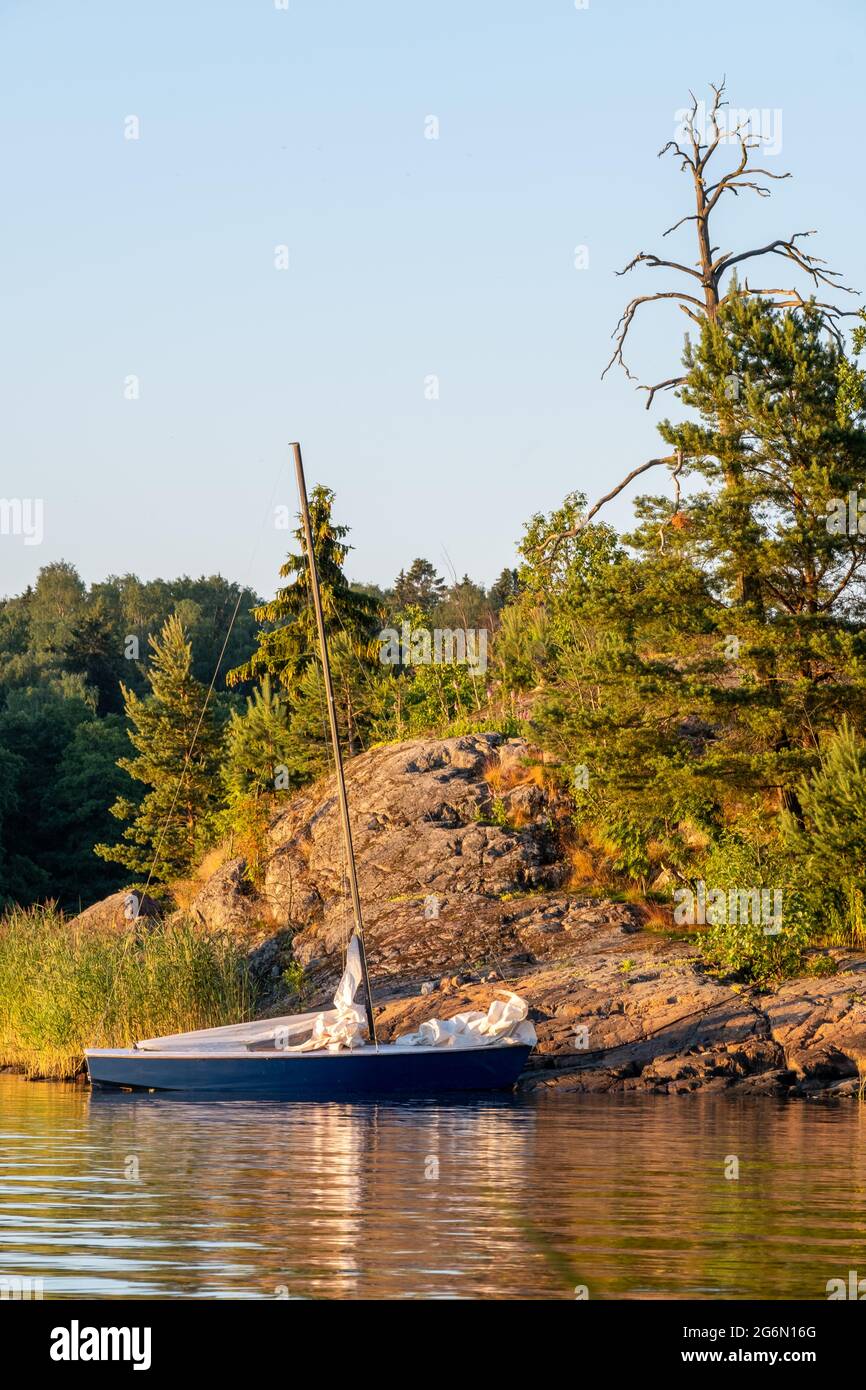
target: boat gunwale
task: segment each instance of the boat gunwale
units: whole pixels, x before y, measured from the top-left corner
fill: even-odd
[[[479,1054],[508,1049],[524,1048],[531,1053],[532,1044],[503,1040],[481,1046],[475,1045],[466,1046],[420,1045],[400,1046],[394,1043],[383,1043],[375,1047],[369,1044],[353,1049],[324,1049],[301,1051],[282,1049],[251,1049],[215,1050],[191,1049],[169,1050],[126,1048],[87,1048],[84,1057],[127,1057],[136,1059],[151,1058],[165,1060],[209,1060],[222,1059],[305,1060],[315,1058],[344,1058],[355,1057],[370,1058],[384,1054],[405,1057],[422,1054]]]

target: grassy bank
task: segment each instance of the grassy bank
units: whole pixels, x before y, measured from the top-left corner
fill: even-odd
[[[14,1065],[32,1076],[60,1077],[74,1075],[81,1066],[86,1045],[126,1046],[138,1038],[241,1021],[252,1015],[253,995],[243,953],[229,937],[208,934],[185,923],[153,926],[132,934],[76,929],[54,908],[14,910],[0,920],[0,1065]]]

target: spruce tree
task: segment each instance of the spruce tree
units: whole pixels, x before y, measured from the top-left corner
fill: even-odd
[[[120,767],[148,788],[139,806],[120,796],[110,809],[113,816],[127,823],[120,845],[98,845],[94,851],[103,858],[123,865],[137,874],[149,874],[163,882],[188,873],[207,844],[219,798],[220,737],[212,705],[206,704],[206,689],[192,676],[192,649],[179,618],[175,614],[167,619],[158,637],[149,639],[152,654],[147,673],[151,694],[144,699],[123,686],[129,738],[137,755],[117,760]]]
[[[402,571],[395,582],[394,591],[394,600],[399,610],[415,606],[428,616],[444,599],[446,592],[445,581],[436,571],[434,566],[427,560],[419,557],[415,559],[407,572]]]
[[[507,603],[516,597],[519,591],[518,572],[516,568],[505,568],[491,587],[489,594],[489,600],[494,613],[500,613]]]
[[[293,775],[296,758],[296,740],[290,727],[288,703],[285,696],[273,690],[270,677],[266,675],[261,684],[247,700],[246,710],[242,715],[233,710],[226,734],[226,753],[222,771],[222,779],[230,803],[244,797],[256,796],[297,783]]]
[[[374,741],[393,736],[391,709],[396,694],[393,668],[387,668],[376,659],[360,659],[355,646],[341,633],[329,642],[329,657],[340,741],[344,757],[352,757],[363,751]],[[333,765],[322,668],[318,659],[308,665],[299,683],[293,708],[292,727],[294,758],[293,766],[305,781],[326,774]]]
[[[253,608],[253,615],[260,625],[256,649],[250,659],[228,672],[227,683],[233,686],[270,675],[293,697],[307,668],[319,649],[306,560],[303,545],[303,531],[300,527],[293,533],[301,546],[299,553],[290,553],[279,574],[291,582],[279,590],[272,601]],[[329,634],[345,633],[360,655],[368,651],[377,627],[378,606],[374,598],[350,585],[342,569],[349,549],[344,539],[349,529],[332,521],[334,492],[320,484],[313,489],[309,504],[313,544],[325,623]]]
[[[817,886],[838,886],[844,878],[855,881],[861,892],[866,891],[866,745],[845,720],[838,731],[824,739],[819,764],[798,788],[802,814],[802,824],[789,813],[783,817],[783,834],[788,849],[801,859],[808,874]]]

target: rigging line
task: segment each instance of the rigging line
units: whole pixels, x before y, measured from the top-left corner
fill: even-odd
[[[163,825],[150,868],[145,888],[146,892],[155,871],[161,847],[171,821],[195,748],[196,743],[213,693],[225,653],[236,621],[243,596],[247,589],[246,585],[239,585],[237,597],[223,642],[211,678],[202,707],[176,788],[170,808]],[[248,578],[260,545],[263,522],[247,568]],[[275,482],[268,509],[270,511],[278,484]]]
[[[195,748],[196,743],[213,693],[225,653],[236,621],[243,596],[247,589],[245,584],[238,587],[238,594],[224,639],[211,678],[201,710],[175,791],[169,811],[166,816],[154,854],[145,887],[145,894],[154,874],[162,845],[173,815]],[[261,543],[261,532],[264,527],[264,518],[247,567],[247,579],[250,575]],[[279,481],[279,474],[274,485],[265,518],[271,510]]]
[[[272,509],[281,473],[281,468],[275,479],[267,509],[260,525],[255,543],[248,563],[245,583],[238,585],[238,594],[225,636],[206,694],[205,699],[175,791],[170,808],[162,827],[142,894],[141,901],[145,899],[156,869],[162,844],[172,818],[204,718],[235,623],[243,595],[249,589],[246,581],[250,578],[254,562],[261,544],[261,535],[266,520]],[[131,930],[126,936],[113,975],[105,1007],[96,1026],[101,1029],[113,999],[120,967],[135,935]]]

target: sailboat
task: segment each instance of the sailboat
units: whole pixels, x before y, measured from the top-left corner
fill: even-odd
[[[485,1013],[471,1010],[446,1020],[429,1020],[413,1033],[382,1044],[377,1037],[364,940],[364,927],[325,627],[300,445],[294,442],[292,449],[300,502],[311,594],[316,622],[354,924],[346,955],[346,965],[331,1009],[140,1040],[131,1047],[86,1049],[86,1065],[93,1088],[225,1094],[240,1097],[298,1100],[348,1100],[391,1096],[424,1097],[460,1092],[512,1089],[537,1039],[524,1001],[511,991],[493,1002]],[[364,1006],[356,1003],[360,989]]]

